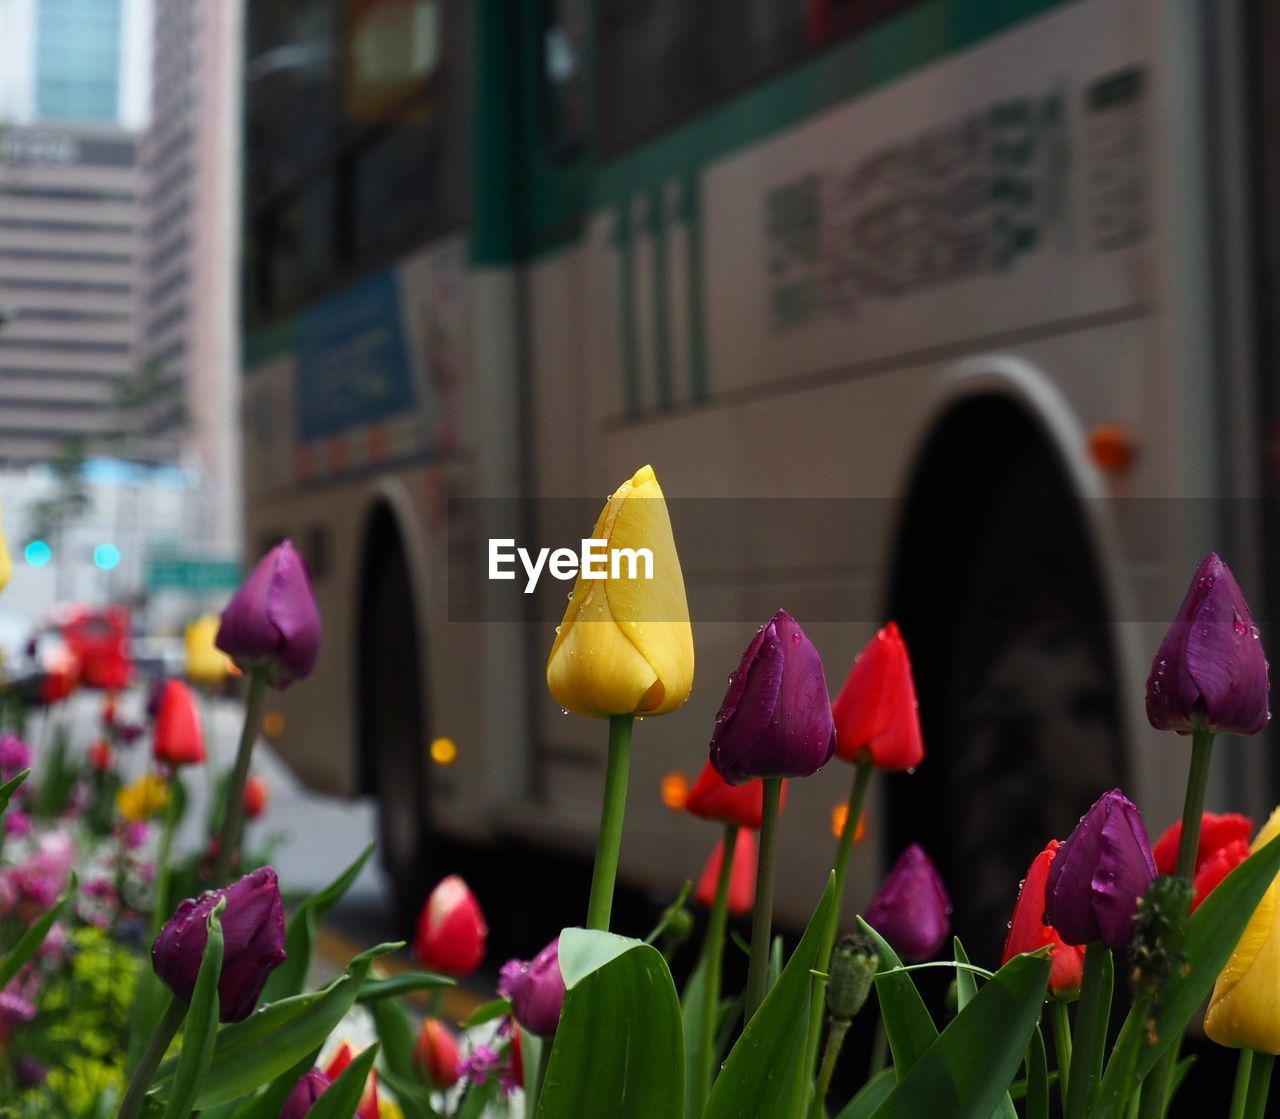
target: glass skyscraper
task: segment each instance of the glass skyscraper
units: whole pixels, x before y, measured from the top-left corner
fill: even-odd
[[[41,120],[77,122],[114,122],[119,116],[120,76],[122,45],[122,0],[37,0],[35,35],[35,112]]]

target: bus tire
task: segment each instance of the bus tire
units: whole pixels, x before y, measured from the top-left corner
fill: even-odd
[[[403,548],[395,537],[379,545],[375,539],[368,552],[376,559],[368,568],[363,599],[360,708],[362,753],[367,767],[367,785],[378,800],[380,861],[388,877],[399,926],[408,934],[430,886],[430,836],[426,792],[426,714],[422,700],[422,653],[415,617],[410,572]]]
[[[893,852],[919,837],[938,861],[955,906],[954,927],[975,960],[997,961],[1019,886],[1032,860],[1051,838],[1064,839],[1095,798],[1124,779],[1123,737],[1104,595],[1079,509],[1047,449],[1029,446],[982,499],[968,505],[969,538],[953,537],[945,559],[959,569],[949,618],[910,618],[903,628],[909,641],[925,646],[920,700],[928,753],[919,773],[894,788]]]

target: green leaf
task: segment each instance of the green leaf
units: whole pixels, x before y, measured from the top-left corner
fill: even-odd
[[[1036,1025],[1027,1052],[1026,1063],[1027,1069],[1025,1119],[1050,1119],[1050,1084],[1045,1043],[1039,1024]]]
[[[1014,958],[990,979],[912,1066],[882,1105],[873,1112],[873,1119],[918,1119],[932,1114],[950,1119],[988,1119],[1000,1104],[1022,1062],[1041,1010],[1051,963],[1047,957],[1023,955]]]
[[[376,845],[371,841],[358,858],[327,886],[301,903],[289,919],[286,930],[286,961],[272,973],[263,994],[264,1001],[271,1002],[302,993],[310,967],[316,932],[321,921],[352,885],[370,858]]]
[[[438,1114],[431,1103],[430,1091],[415,1079],[407,1079],[400,1073],[385,1066],[385,1048],[384,1051],[384,1065],[380,1069],[379,1074],[383,1082],[390,1088],[406,1119],[438,1119]]]
[[[380,1000],[368,1006],[382,1047],[383,1065],[404,1078],[413,1080],[417,1072],[413,1055],[416,1041],[415,1028],[404,1006],[396,1000]]]
[[[22,784],[27,780],[31,773],[31,769],[25,769],[19,773],[12,779],[0,786],[0,816],[4,813],[13,795]]]
[[[1177,1042],[1190,1019],[1208,996],[1217,977],[1225,965],[1264,894],[1280,871],[1280,836],[1240,864],[1206,898],[1189,920],[1184,949],[1190,966],[1185,975],[1173,975],[1165,985],[1156,1018],[1157,1043],[1140,1047],[1130,1078],[1125,1076],[1125,1064],[1115,1057],[1108,1063],[1092,1119],[1115,1119],[1121,1099],[1150,1072],[1171,1044]],[[1136,1035],[1143,1030],[1143,1024],[1132,1011],[1124,1022],[1116,1048],[1135,1042]]]
[[[387,977],[373,978],[366,980],[357,1001],[362,1004],[366,1004],[393,997],[397,997],[423,990],[443,988],[456,985],[456,981],[452,978],[431,973],[414,971],[406,971]]]
[[[958,937],[953,938],[954,958],[957,964],[966,965],[956,968],[955,974],[957,989],[957,1010],[963,1010],[978,993],[977,977],[968,967],[970,961]],[[992,1119],[1018,1119],[1017,1113],[1012,1101],[1007,1093],[993,1114]]]
[[[288,1097],[301,1077],[315,1066],[321,1049],[317,1048],[305,1055],[289,1069],[279,1075],[253,1097],[251,1102],[246,1104],[245,1099],[238,1099],[201,1113],[200,1119],[278,1119]]]
[[[701,1097],[698,1079],[703,1048],[703,1023],[707,997],[707,960],[704,952],[700,957],[688,979],[681,996],[681,1007],[683,1031],[685,1081],[685,1119],[699,1119],[704,1101]]]
[[[463,1029],[468,1030],[512,1013],[512,1007],[509,999],[497,998],[481,1005],[461,1024]]]
[[[647,1119],[678,1116],[684,1107],[683,1066],[679,1000],[664,957],[650,945],[609,933],[569,928],[561,932],[558,957],[567,989],[538,1108],[537,1119],[581,1119],[586,1116],[608,1116],[612,1119]]]
[[[178,1059],[173,1088],[164,1112],[164,1119],[186,1119],[192,1109],[196,1095],[207,1074],[212,1060],[219,1018],[219,1001],[218,984],[223,963],[224,941],[220,918],[226,904],[225,898],[219,900],[209,916],[207,924],[207,941],[185,1023],[182,1048]]]
[[[790,1119],[800,1114],[807,1101],[811,1070],[806,1067],[803,1034],[814,986],[811,971],[818,966],[819,947],[834,903],[834,880],[832,876],[797,948],[775,984],[735,1044],[713,1086],[704,1115],[706,1119],[742,1119],[764,1115],[774,1119]]]
[[[247,1095],[293,1067],[306,1055],[318,1049],[352,1006],[374,958],[397,949],[400,945],[380,945],[354,958],[343,975],[318,992],[292,997],[261,1007],[244,1021],[224,1026],[218,1034],[209,1074],[195,1102],[196,1110],[206,1110]],[[162,1065],[155,1082],[162,1098],[171,1092],[176,1063],[171,1060]]]
[[[938,1037],[938,1031],[909,974],[901,969],[904,965],[892,948],[872,927],[859,917],[858,922],[861,931],[871,938],[877,949],[880,969],[875,978],[877,996],[897,1078],[901,1080]]]
[[[341,1074],[315,1101],[307,1113],[307,1119],[352,1119],[359,1105],[378,1050],[376,1043],[358,1054]]]
[[[836,1119],[868,1119],[890,1094],[896,1085],[896,1077],[893,1067],[887,1067],[876,1072],[843,1110],[838,1113]]]
[[[52,908],[43,915],[25,931],[7,955],[0,959],[0,990],[4,989],[17,973],[38,951],[53,926],[69,903],[77,885],[74,872],[69,878],[67,887]]]

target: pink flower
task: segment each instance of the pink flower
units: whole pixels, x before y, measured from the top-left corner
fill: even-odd
[[[17,886],[24,899],[40,910],[50,909],[66,887],[75,856],[75,846],[70,836],[64,832],[52,832],[41,837],[35,851],[14,872]]]

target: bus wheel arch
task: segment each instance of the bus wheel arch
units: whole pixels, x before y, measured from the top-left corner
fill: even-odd
[[[420,617],[421,590],[416,586],[414,545],[409,518],[398,507],[394,495],[378,494],[366,515],[361,538],[355,666],[357,765],[360,791],[377,797],[379,854],[388,876],[399,919],[408,926],[430,882],[427,743],[430,713],[423,686],[428,659],[427,636]]]
[[[1097,538],[1072,465],[1043,414],[1017,393],[984,389],[955,397],[936,417],[911,471],[893,548],[887,604],[912,649],[927,754],[919,774],[889,784],[891,852],[918,838],[941,861],[955,900],[957,930],[978,958],[989,959],[998,948],[1020,881],[1036,852],[1051,838],[1063,838],[1094,797],[1124,779],[1122,704],[1116,688],[1118,660],[1107,625],[1110,599]]]

